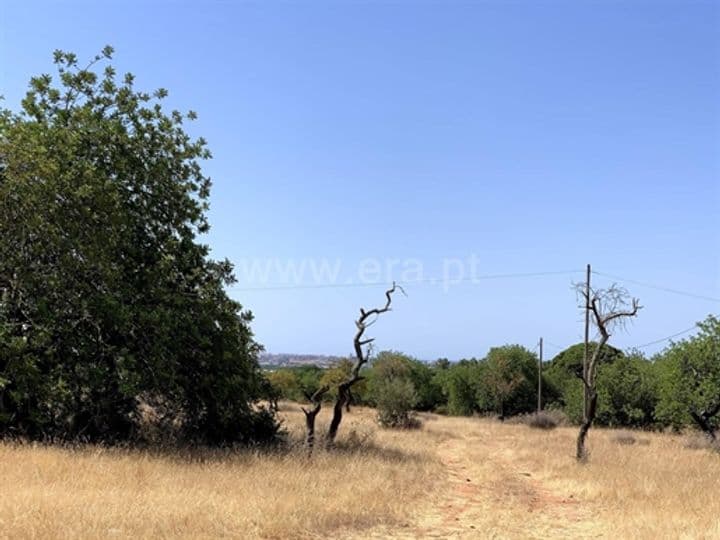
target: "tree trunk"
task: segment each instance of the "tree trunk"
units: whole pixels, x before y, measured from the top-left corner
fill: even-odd
[[[597,395],[595,392],[589,393],[586,388],[585,392],[587,395],[585,400],[588,405],[583,417],[583,421],[581,425],[577,440],[576,459],[581,462],[585,461],[587,455],[585,447],[585,443],[588,432],[594,420],[596,412],[597,399]]]
[[[342,420],[343,412],[343,407],[347,404],[349,388],[346,383],[342,383],[338,389],[338,395],[333,410],[333,415],[326,437],[326,446],[329,448],[333,446],[340,425]]]
[[[309,458],[312,454],[315,440],[315,422],[317,414],[320,412],[322,404],[322,396],[330,389],[326,386],[319,389],[311,396],[306,393],[306,396],[310,402],[314,405],[312,409],[307,409],[301,407],[306,419],[306,445]]]
[[[346,404],[345,405],[346,412],[350,413],[351,408],[351,404],[353,404],[353,396],[351,390],[348,388]]]
[[[708,438],[713,442],[717,441],[716,440],[716,436],[712,427],[709,422],[709,418],[706,412],[699,414],[694,411],[689,411],[693,419],[703,431]]]
[[[304,410],[305,414],[306,424],[306,446],[309,458],[311,456],[313,451],[315,439],[315,422],[317,414],[321,408],[317,407],[313,409],[308,411]]]

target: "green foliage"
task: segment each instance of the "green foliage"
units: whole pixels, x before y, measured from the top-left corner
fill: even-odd
[[[363,395],[367,404],[377,406],[376,398],[377,392],[374,388],[376,381],[384,378],[403,377],[411,381],[416,393],[416,402],[413,407],[417,410],[433,410],[438,406],[444,403],[444,398],[441,387],[436,377],[436,370],[433,366],[396,351],[381,351],[374,360],[371,367],[363,373],[367,380],[367,391]]]
[[[415,408],[422,411],[431,411],[435,409],[444,402],[444,399],[441,386],[435,376],[436,368],[424,362],[414,359],[412,359],[410,367],[410,378],[417,393],[417,401]]]
[[[491,348],[486,357],[480,360],[474,358],[451,363],[444,359],[428,365],[398,351],[384,351],[378,354],[371,367],[362,372],[367,382],[367,390],[358,401],[378,407],[381,412],[381,421],[390,424],[402,421],[411,409],[439,411],[454,415],[467,415],[492,412],[502,417],[534,412],[537,404],[537,356],[517,344]],[[693,424],[691,413],[702,414],[720,405],[720,322],[714,316],[699,324],[701,330],[697,337],[674,344],[651,362],[638,352],[625,353],[611,346],[604,346],[598,370],[597,381],[598,404],[596,422],[601,425],[621,427],[657,427],[668,425],[680,428]],[[565,349],[543,367],[543,389],[544,405],[575,423],[581,421],[583,396],[581,379],[584,344],[580,343]],[[313,371],[314,383],[344,380],[352,366],[349,361],[324,372]],[[714,429],[720,425],[717,415],[708,420]]]
[[[628,356],[619,356],[611,363],[605,363],[599,367],[597,383],[598,403],[596,422],[601,425],[638,427],[649,426],[654,423],[654,415],[657,402],[657,382],[653,364],[638,353]]]
[[[410,412],[418,402],[418,395],[412,379],[414,361],[408,356],[392,351],[386,351],[378,354],[372,365],[372,376],[370,380],[369,392],[378,410],[378,422],[385,427],[410,427],[412,423]]]
[[[446,369],[437,372],[436,379],[441,387],[447,401],[447,411],[449,415],[464,416],[469,416],[478,410],[477,396],[479,387],[479,382],[484,366],[474,358],[469,360],[462,360]]]
[[[551,403],[562,408],[572,422],[579,422],[582,418],[582,410],[583,394],[581,381],[584,351],[584,343],[579,343],[569,347],[556,355],[546,368],[544,375],[546,393]],[[601,352],[598,373],[598,385],[601,386],[600,373],[604,365],[611,363],[623,355],[622,351],[606,344]],[[594,343],[590,343],[590,352],[593,348]],[[601,401],[599,397],[599,407]]]
[[[506,345],[501,347],[491,348],[484,362],[485,368],[481,374],[477,398],[481,411],[493,411],[498,413],[501,419],[506,416],[529,412],[536,409],[537,401],[537,364],[538,360],[535,354],[518,345]]]
[[[56,50],[57,76],[43,75],[33,78],[19,114],[0,113],[0,374],[0,433],[28,436],[114,440],[132,437],[138,400],[160,398],[181,422],[186,438],[206,442],[247,441],[273,435],[276,425],[272,415],[255,413],[250,403],[262,394],[263,378],[257,363],[258,347],[248,326],[253,316],[225,294],[224,286],[234,281],[230,262],[210,260],[208,247],[196,239],[209,228],[206,213],[211,180],[202,173],[200,162],[211,157],[203,139],[192,139],[183,129],[183,121],[194,119],[195,113],[165,112],[160,104],[167,93],[163,88],[151,94],[136,90],[130,73],[119,80],[110,64],[101,72],[79,68],[75,55]],[[112,57],[109,46],[93,60],[95,65]]]
[[[673,344],[664,351],[656,361],[658,373],[659,397],[656,412],[657,419],[676,428],[680,428],[693,423],[692,414],[700,415],[711,412],[720,405],[720,319],[711,315],[698,324],[699,331],[696,336]],[[710,428],[717,429],[719,425],[717,413],[709,415],[708,422]]]
[[[293,370],[287,369],[278,369],[267,374],[267,378],[279,399],[298,400],[302,399],[302,394],[300,380],[297,373]]]
[[[417,393],[411,381],[406,378],[390,378],[378,382],[375,388],[379,393],[375,396],[378,412],[378,422],[385,427],[397,427],[404,428],[413,426],[414,422],[410,414],[417,401]]]
[[[396,351],[380,351],[372,361],[372,377],[378,379],[399,378],[397,377],[407,378],[411,377],[414,359],[406,354]]]
[[[479,360],[474,358],[445,366],[435,368],[434,381],[441,389],[446,399],[446,410],[450,415],[471,415],[476,412],[495,412],[501,416],[524,413],[535,410],[537,399],[537,358],[533,353],[518,345],[508,345],[491,349],[485,359]]]
[[[638,353],[627,355],[613,347],[606,345],[603,349],[597,373],[597,390],[598,398],[596,424],[608,426],[646,427],[656,425],[655,412],[658,389],[656,366]],[[556,397],[552,404],[563,409],[570,420],[576,423],[582,421],[583,395],[581,378],[584,349],[584,343],[579,343],[564,350],[553,359],[546,371],[549,389],[555,393]],[[590,351],[595,343],[590,343]]]
[[[325,371],[321,368],[314,365],[304,366],[290,369],[297,375],[300,386],[301,396],[307,395],[311,395],[320,388],[320,379]]]
[[[338,361],[324,371],[320,378],[319,383],[319,387],[328,386],[329,390],[325,395],[324,400],[333,401],[337,398],[338,392],[338,386],[350,378],[354,364],[353,360],[347,358]],[[366,391],[366,382],[362,380],[353,385],[352,389],[353,403],[360,404],[364,402],[364,398]]]
[[[300,402],[306,400],[306,395],[311,395],[320,388],[320,381],[327,371],[315,365],[305,365],[301,366],[278,368],[270,372],[266,375],[279,399],[285,399]]]

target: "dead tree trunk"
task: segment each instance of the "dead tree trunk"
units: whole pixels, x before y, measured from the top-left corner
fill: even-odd
[[[349,405],[349,390],[348,381],[339,385],[338,390],[338,396],[335,402],[333,410],[333,416],[327,432],[326,439],[327,446],[329,447],[333,444],[343,417],[343,408]],[[361,381],[361,378],[356,379]]]
[[[321,411],[321,397],[329,390],[328,387],[322,387],[315,392],[312,396],[306,395],[308,399],[313,405],[312,409],[301,408],[305,415],[306,425],[306,446],[309,458],[312,454],[315,440],[315,422],[317,414]]]
[[[326,437],[326,444],[328,448],[333,446],[342,420],[344,406],[349,410],[349,405],[352,398],[351,389],[353,385],[365,378],[359,375],[361,369],[368,361],[370,352],[364,348],[372,344],[374,338],[363,339],[366,329],[374,323],[380,315],[391,310],[392,296],[397,290],[404,291],[400,286],[393,282],[392,287],[385,292],[386,302],[383,307],[369,310],[360,309],[360,316],[355,322],[357,329],[353,342],[356,360],[350,375],[348,379],[338,385],[337,397],[333,409],[333,416]]]
[[[584,413],[577,441],[576,458],[581,461],[586,459],[585,441],[589,430],[595,417],[597,402],[597,394],[593,392],[592,394],[588,396],[587,403],[588,411]]]
[[[576,288],[584,298],[586,307],[593,316],[593,321],[600,335],[600,339],[593,351],[591,356],[584,359],[582,376],[584,404],[583,409],[583,416],[576,444],[576,459],[583,463],[587,458],[587,453],[585,445],[588,433],[595,418],[597,407],[596,376],[598,363],[603,353],[603,349],[610,337],[610,331],[614,325],[618,323],[622,324],[625,319],[635,316],[641,307],[637,299],[632,299],[629,309],[622,309],[628,305],[627,301],[628,295],[626,291],[614,285],[606,290],[593,290],[581,284]]]
[[[348,412],[349,413],[351,409],[351,405],[354,404],[353,401],[353,395],[350,389],[348,389],[347,394],[347,398],[345,406],[346,412]]]

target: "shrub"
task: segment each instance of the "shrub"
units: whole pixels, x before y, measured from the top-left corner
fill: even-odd
[[[529,415],[527,425],[534,428],[543,429],[547,430],[556,428],[558,425],[558,423],[554,417],[550,414],[546,412],[542,411],[537,413]]]
[[[650,440],[646,438],[638,437],[637,434],[629,431],[622,431],[616,434],[610,439],[617,444],[624,445],[650,445]]]
[[[568,423],[567,418],[562,411],[556,410],[546,410],[544,411],[517,416],[517,421],[533,428],[549,430]]]
[[[618,444],[625,445],[633,445],[638,441],[632,433],[628,432],[620,432],[611,439]]]
[[[409,428],[419,426],[419,421],[411,415],[411,411],[417,400],[417,394],[411,381],[405,378],[391,378],[376,382],[375,389],[375,399],[377,404],[379,424],[384,427],[397,428]]]

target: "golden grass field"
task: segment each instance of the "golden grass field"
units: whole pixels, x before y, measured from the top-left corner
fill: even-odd
[[[680,436],[636,433],[637,444],[624,446],[615,441],[617,431],[592,429],[589,437],[590,461],[580,466],[573,459],[575,428],[561,428],[545,432],[517,424],[504,424],[491,420],[420,415],[425,423],[420,431],[392,431],[376,429],[370,409],[355,408],[343,421],[338,448],[331,453],[319,451],[309,461],[300,448],[271,454],[250,451],[214,452],[185,456],[91,447],[78,450],[32,445],[0,444],[0,537],[5,538],[600,538],[662,539],[667,538],[720,538],[720,454],[688,449]],[[281,412],[293,440],[302,438],[302,414],[296,404],[283,404]],[[318,420],[321,431],[330,413],[324,410]]]

